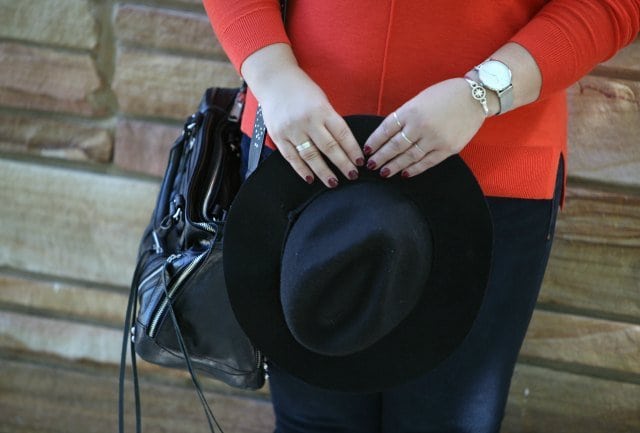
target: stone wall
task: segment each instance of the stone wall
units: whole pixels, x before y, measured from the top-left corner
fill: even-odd
[[[183,119],[194,109],[204,88],[210,85],[236,85],[239,81],[216,41],[199,0],[0,0],[0,384],[0,430],[4,432],[108,432],[116,429],[117,370],[121,340],[121,326],[139,237],[152,208],[169,147],[178,134]],[[503,432],[640,432],[640,44],[638,40],[570,89],[570,176],[567,205],[558,222],[558,233],[543,290],[514,378]],[[205,422],[185,374],[142,363],[144,428],[169,432],[206,431]],[[205,379],[207,393],[226,432],[267,432],[274,420],[268,402],[268,390],[246,394]]]

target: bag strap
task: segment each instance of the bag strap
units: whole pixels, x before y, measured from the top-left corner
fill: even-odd
[[[124,392],[126,365],[127,348],[131,355],[131,363],[134,393],[136,428],[136,433],[141,433],[141,413],[139,383],[138,379],[136,358],[135,354],[134,325],[134,321],[137,314],[137,308],[138,286],[136,284],[132,286],[129,296],[125,317],[119,374],[119,390],[118,409],[119,433],[124,433]],[[140,266],[137,266],[134,276],[133,281],[137,281],[141,270]]]
[[[257,167],[259,163],[262,150],[266,136],[266,127],[265,125],[261,107],[258,106],[256,113],[248,157],[248,167],[245,175],[245,179],[249,177]],[[281,0],[280,4],[283,23],[286,23],[287,0]]]
[[[141,416],[140,393],[135,350],[134,319],[137,315],[137,309],[138,285],[131,289],[127,307],[123,337],[119,377],[119,399],[118,403],[119,433],[124,433],[124,386],[125,380],[127,345],[131,356],[131,365],[133,381],[136,425],[136,433],[142,433]],[[210,431],[224,433],[222,428],[217,421],[210,406],[207,401],[190,359],[172,304],[168,303],[172,324],[191,379],[206,416]],[[163,285],[165,297],[169,298],[166,279],[169,272],[165,269],[162,276],[164,280]],[[136,275],[141,270],[136,269]]]
[[[262,110],[260,106],[258,106],[256,113],[251,141],[249,149],[247,170],[244,178],[247,179],[257,167],[259,163],[262,150],[266,136],[266,127],[264,123],[264,119],[262,114]]]

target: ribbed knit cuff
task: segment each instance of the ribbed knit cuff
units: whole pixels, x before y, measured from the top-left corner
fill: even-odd
[[[611,0],[607,1],[585,0],[579,2],[571,0],[557,0],[547,3],[529,23],[525,26],[510,40],[521,45],[531,53],[540,68],[543,80],[541,92],[541,98],[566,88],[584,76],[599,63],[611,57],[621,48],[634,40],[640,28],[640,2],[636,0]]]
[[[540,70],[542,78],[542,86],[539,99],[542,99],[569,86],[582,75],[579,70],[576,49],[571,40],[564,30],[545,17],[537,17],[510,39],[522,46],[532,55]]]
[[[234,67],[239,71],[244,60],[254,52],[269,45],[277,43],[291,44],[286,34],[279,9],[271,9],[263,8],[251,12],[236,19],[227,27],[221,30],[219,35],[220,41],[224,47],[229,58]]]

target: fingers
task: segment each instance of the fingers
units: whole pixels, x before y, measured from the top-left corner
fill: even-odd
[[[419,152],[416,155],[414,141],[410,138],[409,134],[403,130],[401,130],[389,138],[383,147],[379,148],[372,157],[370,157],[367,164],[367,168],[374,170],[381,167],[388,162],[398,157],[404,157],[408,156],[417,157],[423,157],[425,152]]]
[[[373,154],[369,159],[367,163],[367,168],[373,170],[381,168],[380,174],[384,177],[388,177],[393,175],[403,168],[418,161],[426,155],[426,151],[416,145],[417,140],[412,137],[419,137],[418,131],[413,131],[401,122],[400,117],[396,112],[393,112],[382,121],[380,126],[375,130],[366,142],[364,148],[365,154]]]
[[[297,174],[309,184],[313,183],[315,179],[313,172],[301,157],[293,144],[289,142],[282,144],[278,144],[276,141],[276,146],[281,154],[289,163]]]
[[[314,144],[312,140],[307,140],[300,144],[293,146],[293,143],[291,143],[297,153],[298,157],[304,166],[319,178],[327,187],[332,188],[336,187],[338,184],[338,180],[334,173],[328,167],[319,148]]]
[[[410,174],[414,175],[419,173],[413,170],[406,173],[405,172],[408,168],[419,163],[424,160],[429,158],[432,153],[435,152],[426,153],[419,147],[419,143],[412,143],[408,149],[391,160],[381,167],[380,171],[380,175],[385,178],[390,177],[400,172],[402,172],[403,177],[410,177]]]
[[[399,115],[395,112],[385,118],[380,125],[371,135],[367,140],[363,148],[364,154],[368,156],[376,152],[386,143],[403,130],[403,125],[400,120]]]
[[[335,159],[330,158],[341,170],[348,177],[348,173],[355,168],[354,166],[364,166],[364,155],[358,143],[344,118],[334,113],[334,115],[326,119],[324,126],[331,136],[341,144],[342,155],[346,156],[346,160],[341,161],[341,164],[337,164]]]
[[[334,113],[334,115],[312,118],[313,122],[296,122],[283,129],[281,134],[272,134],[272,138],[282,155],[290,164],[297,174],[308,183],[312,183],[318,177],[329,189],[338,186],[338,178],[328,164],[327,159],[348,179],[354,180],[358,178],[358,166],[364,165],[364,156],[355,138],[343,118]]]
[[[426,155],[425,157],[413,164],[407,167],[402,170],[402,177],[408,178],[414,176],[423,172],[437,165],[443,161],[451,155],[451,153],[443,150],[434,150]]]
[[[351,131],[342,117],[332,117],[326,121],[323,128],[315,129],[310,132],[310,138],[319,152],[323,155],[335,165],[346,178],[353,180],[357,179],[358,175],[358,166],[364,165],[364,157],[356,140]],[[308,157],[306,153],[301,153],[301,156],[313,171],[324,181],[331,172],[323,158],[316,158],[314,154]]]
[[[437,135],[431,134],[429,130],[414,130],[402,121],[402,114],[394,112],[385,118],[379,127],[374,131],[365,144],[364,151],[366,155],[371,155],[367,162],[367,168],[374,170],[380,169],[380,175],[385,178],[393,176],[399,173],[405,178],[417,175],[438,164],[454,153],[449,148],[438,141]]]

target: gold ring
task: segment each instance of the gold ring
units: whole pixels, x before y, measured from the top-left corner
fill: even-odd
[[[409,145],[414,144],[414,142],[408,138],[404,131],[400,131],[402,137]]]
[[[312,147],[312,142],[308,140],[300,144],[295,147],[298,152],[299,153],[311,147]]]
[[[396,123],[401,130],[403,127],[402,123],[399,120],[397,113],[394,111],[392,114],[394,118]]]

